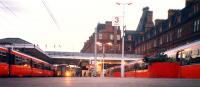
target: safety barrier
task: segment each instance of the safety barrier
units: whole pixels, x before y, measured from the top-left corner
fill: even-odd
[[[178,78],[179,76],[179,69],[180,67],[178,63],[172,62],[154,62],[156,63],[152,63],[149,67],[149,76],[152,78]]]
[[[200,64],[195,64],[191,65],[181,66],[177,63],[173,62],[157,62],[153,63],[149,66],[147,70],[141,70],[131,71],[125,72],[125,77],[131,77],[148,78],[192,78],[190,79],[196,78],[200,79]],[[119,72],[115,72],[111,75],[113,75],[113,77],[120,77],[121,73]]]
[[[198,78],[199,80],[200,76],[200,64],[193,64],[195,65],[191,65],[181,66],[180,71],[181,71],[180,74],[180,78]]]
[[[133,71],[125,72],[125,77],[134,77],[147,78],[149,77],[149,73],[148,70],[135,70],[137,71]]]
[[[114,72],[113,75],[115,77],[121,77],[121,73],[119,72]]]

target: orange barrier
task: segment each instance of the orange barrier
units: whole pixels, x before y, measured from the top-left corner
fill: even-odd
[[[150,65],[148,70],[143,70],[131,71],[125,72],[125,77],[135,77],[152,78],[198,78],[199,80],[200,76],[200,64],[195,64],[191,65],[181,66],[177,63],[173,62],[155,62]],[[121,73],[119,72],[115,72],[111,75],[115,77],[120,77]]]
[[[121,77],[121,73],[119,72],[114,72],[113,75],[115,77]]]
[[[125,72],[125,77],[134,77],[147,78],[149,77],[149,73],[148,70],[138,70],[136,71],[131,71]]]
[[[149,76],[149,74],[148,70],[137,70],[135,74],[135,77],[148,78]]]
[[[180,74],[180,77],[183,78],[200,78],[200,64],[195,64],[193,65],[181,66],[180,72],[181,70]]]
[[[0,76],[8,76],[9,72],[8,68],[8,64],[2,63],[0,65]]]
[[[153,78],[178,78],[179,76],[179,69],[180,67],[178,63],[170,62],[154,62],[156,63],[152,63],[149,67],[149,76]]]
[[[125,72],[125,77],[135,77],[135,71],[127,71],[129,72]]]

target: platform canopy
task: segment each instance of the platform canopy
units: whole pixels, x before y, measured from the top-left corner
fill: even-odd
[[[94,57],[94,53],[86,53],[74,52],[70,52],[52,51],[44,51],[40,49],[37,45],[31,43],[20,38],[3,38],[5,39],[0,39],[0,47],[4,47],[9,48],[13,50],[19,51],[21,52],[29,55],[43,60],[53,64],[78,64],[78,63],[80,60],[85,61],[91,61],[95,59]],[[105,54],[104,56],[104,60],[118,61],[123,59],[121,57],[122,55],[120,54]],[[130,61],[135,60],[142,59],[142,57],[141,55],[129,54],[125,54],[124,56],[124,60]],[[103,54],[97,54],[97,60],[102,60],[103,58]]]
[[[5,39],[0,39],[0,47],[10,48],[10,49],[14,50],[19,51],[21,52],[29,55],[40,59],[51,63],[50,57],[47,55],[46,54],[44,51],[39,48],[40,47],[36,45],[24,40],[20,38],[3,38]]]

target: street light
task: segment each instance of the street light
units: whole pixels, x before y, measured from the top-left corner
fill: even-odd
[[[124,77],[124,35],[125,25],[124,21],[125,13],[125,6],[127,5],[131,5],[133,3],[121,3],[117,2],[116,4],[118,5],[122,5],[123,9],[123,17],[122,21],[123,19],[122,30],[123,28],[122,37],[122,54],[121,67],[121,77]]]
[[[95,28],[95,34],[94,32],[95,36],[94,47],[94,62],[95,66],[94,71],[94,75],[96,78],[97,74],[97,63],[96,65],[97,61],[97,46],[96,48],[97,40],[97,28]]]
[[[105,51],[105,45],[107,45],[111,46],[113,44],[110,42],[106,43],[102,43],[98,42],[96,44],[100,46],[102,46],[102,52],[103,56],[102,61],[102,77],[104,77],[104,63]]]

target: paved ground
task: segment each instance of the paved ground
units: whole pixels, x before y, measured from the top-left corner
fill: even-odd
[[[200,79],[162,79],[158,79],[152,78],[154,79],[135,78],[80,78],[76,77],[78,78],[56,77],[51,77],[47,78],[0,78],[0,87],[200,87]]]

